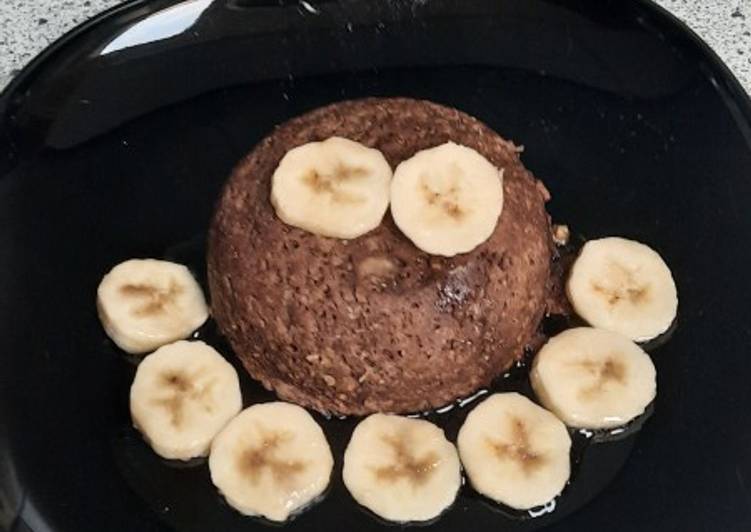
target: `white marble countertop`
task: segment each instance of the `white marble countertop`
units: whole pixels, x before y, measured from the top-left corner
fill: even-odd
[[[0,0],[0,88],[4,87],[16,72],[39,52],[69,29],[103,10],[118,4],[122,0]],[[748,92],[751,93],[751,0],[655,0],[661,5],[682,19],[707,42],[729,66]]]

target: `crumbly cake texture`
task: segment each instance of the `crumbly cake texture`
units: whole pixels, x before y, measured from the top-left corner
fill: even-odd
[[[218,203],[209,236],[208,273],[213,316],[251,376],[286,400],[324,412],[359,415],[374,412],[412,412],[438,407],[487,385],[539,341],[538,327],[550,304],[551,287],[560,285],[558,269],[551,266],[555,252],[545,203],[549,198],[546,188],[521,164],[518,148],[479,121],[455,109],[425,101],[402,98],[373,98],[342,102],[319,108],[282,124],[256,146],[234,169]],[[284,224],[276,216],[269,199],[272,173],[285,153],[296,146],[334,136],[346,137],[382,151],[392,168],[420,150],[451,141],[475,149],[503,171],[504,207],[492,237],[469,253],[450,258],[431,256],[419,250],[398,230],[388,212],[376,230],[349,241],[321,237]]]

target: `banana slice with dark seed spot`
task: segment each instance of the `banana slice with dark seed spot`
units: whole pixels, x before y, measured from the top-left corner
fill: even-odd
[[[451,256],[470,251],[488,239],[495,229],[503,206],[502,172],[478,152],[468,147],[449,142],[439,146],[418,152],[396,168],[391,185],[391,211],[396,225],[421,250],[434,255]]]
[[[389,188],[392,175],[391,168],[381,152],[350,140],[338,137],[332,137],[324,141],[307,143],[292,149],[282,158],[272,177],[271,202],[278,217],[285,223],[322,236],[349,239],[355,238],[376,228],[381,222],[389,204]]]
[[[373,414],[364,420],[356,427],[345,453],[343,475],[345,485],[355,499],[364,506],[385,519],[398,522],[424,521],[435,517],[453,503],[461,483],[460,465],[456,449],[445,437],[442,430],[428,421],[383,414]]]
[[[97,292],[97,307],[100,319],[108,336],[124,351],[136,354],[146,353],[171,342],[186,338],[208,318],[208,308],[201,288],[186,266],[170,262],[152,259],[132,259],[119,264],[103,277]]]
[[[212,481],[233,508],[246,515],[261,516],[274,521],[284,521],[292,514],[314,502],[328,486],[333,465],[333,457],[323,432],[309,413],[299,406],[281,402],[273,402],[254,405],[244,410],[221,431],[212,444],[209,465]]]
[[[571,440],[564,424],[554,415],[518,393],[501,393],[490,396],[471,411],[460,430],[457,442],[462,463],[473,487],[480,493],[512,508],[524,510],[547,503],[561,492],[569,478]]]
[[[164,458],[185,460],[207,455],[212,439],[242,408],[242,400],[237,373],[225,359],[211,347],[202,342],[179,341],[162,347],[144,359],[139,365],[130,392],[130,409],[133,422],[156,452]]]
[[[589,429],[610,428],[623,425],[644,412],[656,395],[656,370],[649,356],[634,342],[622,335],[609,331],[585,327],[568,330],[550,339],[535,357],[530,375],[532,385],[541,402],[569,426]]]
[[[676,317],[678,301],[676,286],[670,271],[660,255],[646,245],[634,241],[616,237],[610,237],[587,242],[572,267],[566,288],[569,299],[576,312],[592,326],[618,332],[636,341],[647,341],[666,331]]]

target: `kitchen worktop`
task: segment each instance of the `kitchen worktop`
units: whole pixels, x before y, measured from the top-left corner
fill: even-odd
[[[37,0],[33,2],[26,0],[1,0],[0,5],[0,88],[4,87],[17,72],[38,53],[69,29],[102,11],[118,4],[121,0]],[[685,22],[710,45],[727,64],[749,93],[751,93],[751,0],[657,0],[659,4]]]

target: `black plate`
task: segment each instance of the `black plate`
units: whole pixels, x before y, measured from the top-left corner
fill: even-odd
[[[681,297],[679,328],[670,342],[654,352],[660,389],[654,413],[637,438],[593,446],[552,515],[515,522],[465,489],[456,504],[430,530],[526,530],[553,523],[554,530],[751,530],[751,327],[747,322],[751,220],[746,203],[751,197],[751,105],[739,85],[706,46],[672,18],[649,2],[616,0],[312,1],[197,0],[188,2],[131,2],[78,28],[38,57],[0,97],[0,521],[0,526],[33,531],[127,530],[265,530],[266,525],[232,512],[211,487],[205,464],[178,466],[157,459],[130,426],[126,397],[135,366],[105,338],[96,318],[93,295],[100,276],[121,259],[136,256],[176,257],[202,269],[203,238],[218,190],[234,162],[278,122],[324,103],[368,95],[404,95],[426,98],[461,108],[526,147],[524,162],[552,189],[552,216],[587,237],[615,234],[639,239],[659,249],[675,273]],[[293,530],[377,530],[385,526],[351,502],[336,471],[332,489],[324,501],[288,525]],[[333,420],[325,424],[338,463],[354,422]],[[246,402],[258,398],[258,387],[245,378]],[[228,353],[209,328],[201,333]],[[445,418],[451,435],[460,416]],[[632,444],[635,450],[612,483]],[[606,485],[596,500],[572,514]]]

